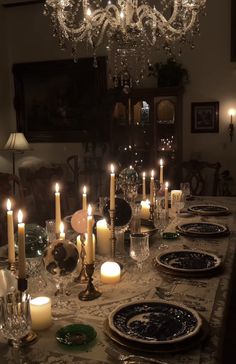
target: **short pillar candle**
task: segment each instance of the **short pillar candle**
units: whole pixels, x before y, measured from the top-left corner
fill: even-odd
[[[110,284],[114,284],[119,282],[120,280],[120,265],[115,262],[106,262],[102,264],[101,269],[101,279],[102,283]]]
[[[47,329],[52,323],[51,302],[50,298],[46,297],[36,297],[36,298],[30,300],[30,309],[32,324],[32,329],[36,331],[41,330]]]

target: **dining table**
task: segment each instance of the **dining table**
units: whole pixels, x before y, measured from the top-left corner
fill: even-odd
[[[125,241],[123,254],[117,254],[116,259],[122,263],[122,273],[120,282],[115,284],[103,284],[100,279],[100,267],[106,258],[96,255],[94,279],[93,283],[102,293],[100,297],[90,301],[81,301],[78,297],[79,292],[85,288],[84,284],[76,283],[71,276],[68,286],[69,292],[67,297],[69,315],[53,321],[52,325],[47,330],[37,331],[37,340],[21,348],[21,363],[42,364],[92,363],[96,364],[107,363],[129,363],[124,361],[122,355],[132,354],[133,350],[118,344],[111,339],[107,333],[104,325],[110,313],[120,305],[141,301],[151,300],[179,303],[191,308],[198,312],[207,324],[207,328],[204,338],[190,347],[182,348],[181,352],[162,352],[148,353],[136,352],[148,360],[151,358],[166,364],[213,364],[220,363],[224,338],[224,333],[230,295],[232,288],[236,243],[236,197],[214,196],[197,196],[187,202],[185,208],[192,205],[203,204],[211,204],[225,206],[230,210],[228,214],[216,216],[211,216],[188,213],[172,214],[165,232],[176,232],[176,226],[184,223],[201,222],[212,222],[224,225],[230,230],[228,235],[210,237],[193,237],[180,234],[176,239],[165,239],[165,249],[160,249],[162,239],[157,229],[150,236],[150,254],[141,271],[137,269],[134,261],[129,257],[129,242]],[[172,251],[177,249],[198,250],[214,254],[221,259],[222,267],[217,273],[206,276],[177,276],[160,271],[154,263],[155,257],[162,252]],[[91,325],[97,333],[96,338],[85,348],[77,346],[72,347],[61,344],[56,340],[56,335],[59,329],[73,323],[79,323]],[[1,364],[14,362],[12,358],[12,350],[4,338],[0,337]],[[53,300],[55,296],[55,287],[51,278],[46,274],[47,286],[31,294],[35,296],[50,296]],[[133,363],[145,363],[143,358],[132,362]]]

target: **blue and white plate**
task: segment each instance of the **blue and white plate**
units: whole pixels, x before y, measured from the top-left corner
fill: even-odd
[[[211,216],[228,215],[230,212],[228,208],[224,206],[218,205],[205,204],[202,204],[198,205],[194,205],[189,207],[188,210],[189,211],[192,213],[200,215]]]
[[[199,236],[200,237],[214,237],[227,235],[229,232],[228,228],[224,225],[219,224],[215,223],[201,222],[193,222],[191,223],[187,223],[181,224],[176,227],[177,232],[178,232],[183,235],[187,235],[195,237]]]
[[[139,301],[128,304],[122,305],[117,308],[109,315],[108,320],[110,329],[121,337],[128,340],[139,343],[151,345],[159,345],[177,343],[194,336],[198,333],[202,325],[202,320],[196,311],[180,304],[169,303],[164,301],[154,300],[149,300],[147,301]]]

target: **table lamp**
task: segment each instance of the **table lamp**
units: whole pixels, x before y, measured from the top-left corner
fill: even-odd
[[[15,132],[14,133],[10,133],[10,135],[4,147],[4,150],[7,150],[12,152],[12,165],[13,171],[12,173],[15,178],[15,153],[18,152],[23,152],[31,149],[29,144],[26,139],[23,133],[19,133]],[[15,196],[15,181],[13,178],[13,193]]]

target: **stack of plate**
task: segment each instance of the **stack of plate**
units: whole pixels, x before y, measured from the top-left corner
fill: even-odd
[[[179,250],[174,250],[160,253],[154,260],[155,267],[161,272],[172,275],[177,276],[192,277],[207,276],[218,273],[221,267],[221,259],[214,254],[201,251],[186,249],[182,250],[178,249]]]
[[[117,307],[109,316],[105,324],[105,333],[110,339],[123,347],[128,349],[150,353],[159,352],[173,352],[185,350],[192,347],[200,342],[205,335],[206,331],[206,323],[199,315],[196,311],[180,304],[176,304],[158,300],[149,300],[147,301],[139,301]]]
[[[200,222],[193,222],[191,223],[187,223],[181,224],[176,227],[176,231],[181,234],[184,235],[194,237],[219,237],[224,236],[229,234],[229,230],[227,226],[216,223]]]

